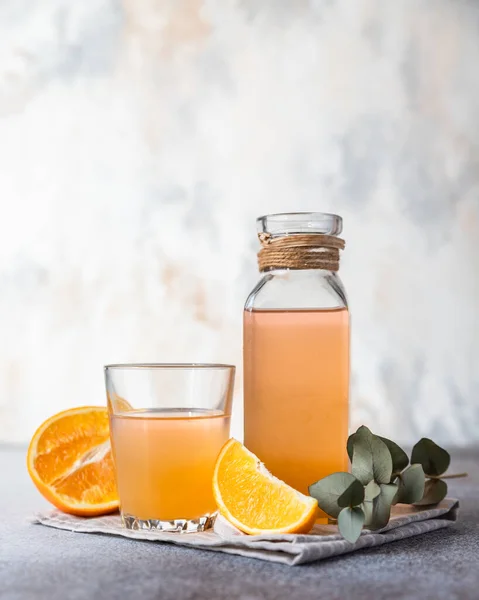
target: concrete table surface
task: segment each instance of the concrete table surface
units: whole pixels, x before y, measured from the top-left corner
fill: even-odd
[[[25,466],[25,449],[0,448],[0,600],[82,600],[122,598],[152,600],[191,600],[212,599],[270,600],[365,599],[371,600],[430,599],[479,599],[479,449],[453,452],[453,471],[469,471],[469,478],[450,481],[450,495],[459,498],[461,505],[459,521],[448,529],[304,566],[290,567],[222,554],[99,535],[76,534],[27,523],[29,515],[48,506],[30,482]]]

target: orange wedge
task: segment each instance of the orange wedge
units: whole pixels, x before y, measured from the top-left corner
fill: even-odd
[[[114,469],[110,445],[108,415],[106,408],[89,406],[64,411],[55,415],[43,423],[35,433],[30,443],[27,456],[27,466],[29,474],[41,494],[55,506],[64,512],[82,516],[92,516],[110,513],[118,509],[119,504],[114,475]]]
[[[217,459],[213,479],[213,489],[216,502],[221,515],[243,532],[253,535],[276,533],[306,533],[312,528],[317,517],[318,505],[314,498],[303,495],[269,473],[256,456],[235,439],[230,439],[223,447]]]
[[[115,394],[107,393],[109,405],[113,409],[113,413],[122,412],[128,412],[134,410],[131,404],[125,399]]]

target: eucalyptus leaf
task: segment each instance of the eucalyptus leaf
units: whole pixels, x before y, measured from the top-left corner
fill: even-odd
[[[366,525],[372,530],[380,529],[386,526],[389,521],[391,508],[392,503],[397,492],[398,486],[395,484],[380,484],[380,494],[370,503],[373,507],[368,507]]]
[[[395,502],[400,503],[412,504],[421,501],[424,495],[425,487],[425,478],[422,466],[419,464],[412,464],[399,475],[398,490],[395,500]]]
[[[337,518],[342,508],[338,504],[338,499],[356,480],[355,476],[349,473],[343,472],[337,472],[326,477],[309,486],[309,494],[316,499],[320,508],[326,513],[332,517]]]
[[[365,501],[371,501],[379,495],[381,491],[379,485],[374,481],[370,481],[364,489],[364,497]]]
[[[402,471],[407,467],[409,463],[409,459],[405,451],[397,444],[391,440],[380,436],[378,436],[386,445],[391,455],[393,467],[393,472],[398,473]]]
[[[386,444],[377,437],[366,427],[362,426],[355,433],[351,443],[353,448],[352,471],[353,475],[365,486],[372,480],[379,484],[386,484],[390,482],[392,473],[392,460],[390,452]]]
[[[448,452],[436,444],[430,438],[422,438],[413,448],[411,458],[411,463],[417,463],[421,464],[425,474],[431,476],[437,476],[442,474],[448,469],[450,462],[450,456]]]
[[[343,493],[338,497],[337,503],[339,507],[354,507],[359,505],[363,502],[365,494],[365,490],[361,482],[355,479]]]
[[[338,527],[341,534],[346,540],[352,543],[356,542],[360,535],[364,523],[365,517],[363,510],[358,507],[345,507],[340,511],[338,518]]]
[[[425,484],[424,494],[421,500],[414,503],[417,506],[436,504],[438,503],[446,497],[448,489],[446,482],[440,479],[428,479]]]
[[[373,509],[373,500],[369,501],[365,500],[361,506],[362,509],[365,516],[365,519],[364,526],[369,527],[372,521]]]
[[[353,433],[348,437],[347,444],[347,452],[350,460],[352,463],[353,458],[353,454],[354,442],[355,439],[357,434]]]

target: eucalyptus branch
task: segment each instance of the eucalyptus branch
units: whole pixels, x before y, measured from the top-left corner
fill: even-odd
[[[353,544],[359,538],[362,528],[366,527],[373,530],[385,527],[389,521],[392,504],[413,504],[417,506],[437,504],[445,498],[447,493],[447,483],[443,480],[466,477],[468,473],[446,474],[450,461],[450,454],[428,438],[423,438],[413,447],[411,459],[395,442],[373,434],[367,427],[363,426],[348,437],[347,449],[351,464],[351,473],[338,472],[321,479],[309,487],[309,492],[318,502],[319,507],[333,520],[337,521],[338,528],[343,537]]]

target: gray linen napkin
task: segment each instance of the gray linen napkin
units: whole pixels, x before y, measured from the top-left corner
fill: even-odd
[[[119,514],[92,518],[84,518],[68,515],[55,510],[35,515],[31,522],[57,528],[82,533],[100,533],[120,536],[134,539],[172,543],[177,545],[233,554],[291,565],[295,565],[312,562],[358,550],[371,547],[440,529],[449,526],[456,520],[459,503],[456,499],[447,498],[435,507],[415,508],[408,505],[395,505],[390,521],[384,529],[374,532],[365,529],[356,543],[352,544],[342,538],[339,533],[336,525],[316,525],[309,534],[279,534],[255,536],[249,536],[242,533],[221,517],[216,518],[214,529],[200,533],[182,534],[143,530],[128,530],[122,527]]]

